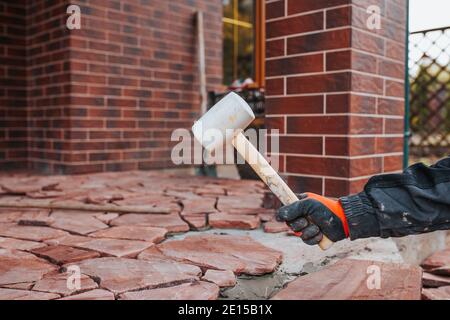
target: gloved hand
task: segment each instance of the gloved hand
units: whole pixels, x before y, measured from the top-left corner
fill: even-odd
[[[339,201],[332,200],[313,193],[305,193],[300,195],[300,200],[290,205],[281,207],[277,213],[276,219],[279,221],[285,221],[291,228],[295,232],[299,235],[306,244],[311,245],[315,245],[320,242],[324,233],[331,241],[335,242],[349,237],[349,230],[344,211]]]

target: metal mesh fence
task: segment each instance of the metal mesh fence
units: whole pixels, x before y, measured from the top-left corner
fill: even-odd
[[[450,34],[450,27],[428,30],[410,33],[410,58],[409,63],[410,85],[410,126],[411,130],[410,149],[411,155],[422,157],[441,157],[450,153]]]

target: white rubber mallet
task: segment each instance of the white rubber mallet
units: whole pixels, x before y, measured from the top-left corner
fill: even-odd
[[[227,143],[231,143],[262,180],[279,199],[285,205],[291,204],[299,200],[294,193],[267,161],[242,133],[243,131],[255,118],[254,114],[250,107],[240,96],[235,93],[231,92],[218,102],[193,125],[192,130],[195,137],[206,150],[210,152],[222,148]],[[319,245],[321,249],[326,250],[334,243],[326,237],[324,235]],[[211,131],[215,131],[211,139]]]

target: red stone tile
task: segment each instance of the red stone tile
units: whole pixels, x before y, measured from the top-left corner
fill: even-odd
[[[46,300],[55,299],[60,297],[58,294],[50,293],[37,292],[24,290],[12,289],[0,288],[0,300]]]
[[[421,294],[421,282],[422,272],[419,267],[398,264],[359,260],[345,259],[339,261],[335,264],[320,271],[300,277],[288,284],[288,286],[276,294],[272,299],[281,300],[307,300],[311,299],[340,300],[377,300],[381,299],[386,300],[420,300]],[[378,289],[376,286],[376,281],[369,281],[371,275],[376,277],[376,270],[380,271],[380,285]],[[375,287],[369,289],[369,283]],[[370,271],[373,267],[375,271]]]
[[[0,249],[0,285],[38,281],[45,274],[55,270],[56,266],[52,265],[46,261],[37,257],[32,254],[14,250]]]
[[[209,225],[214,228],[229,229],[244,229],[249,230],[258,228],[260,224],[260,220],[258,216],[254,215],[237,215],[222,213],[215,213],[209,215]]]
[[[426,270],[427,270],[444,267],[446,266],[450,266],[450,248],[444,250],[433,253],[432,255],[428,257],[422,262],[421,266]]]
[[[125,214],[111,221],[111,225],[115,226],[128,225],[137,225],[144,226],[159,227],[167,229],[170,233],[180,232],[184,232],[189,230],[188,224],[181,219],[178,214],[161,215],[159,214]]]
[[[161,288],[132,292],[128,292],[120,295],[118,299],[127,300],[216,300],[219,295],[219,287],[215,284],[207,282],[199,281],[198,282],[188,283],[165,288]]]
[[[96,289],[94,290],[93,290],[74,295],[65,297],[57,300],[114,300],[114,294],[106,290],[100,289]]]
[[[236,285],[236,277],[232,271],[228,270],[216,270],[210,269],[206,271],[204,275],[201,279],[205,281],[211,282],[216,284],[220,287],[232,287]]]
[[[14,289],[25,290],[31,290],[31,289],[35,283],[33,282],[23,282],[25,283],[10,284],[1,286],[4,288]]]
[[[264,231],[267,233],[275,233],[288,232],[290,229],[286,223],[282,222],[278,222],[273,220],[273,221],[266,222],[264,225]]]
[[[32,250],[32,253],[40,257],[48,260],[55,264],[62,264],[74,262],[82,260],[95,258],[99,256],[99,253],[93,251],[89,251],[62,245],[55,246],[48,246]]]
[[[32,249],[40,248],[46,246],[46,244],[44,243],[32,241],[22,240],[10,238],[0,237],[0,248],[8,249],[12,249],[28,251]]]
[[[107,229],[98,231],[90,234],[91,237],[100,238],[124,239],[127,240],[138,240],[145,241],[153,243],[158,243],[164,240],[167,233],[167,230],[163,228],[152,227],[142,226],[118,226]]]
[[[424,271],[422,279],[423,285],[423,286],[429,288],[445,286],[450,286],[450,277],[435,275]]]
[[[203,214],[215,212],[217,211],[215,207],[216,202],[216,198],[208,198],[204,197],[206,198],[182,200],[183,207],[182,214],[183,215],[199,214],[199,213]]]
[[[173,262],[155,262],[121,258],[106,257],[82,261],[77,264],[83,272],[85,274],[99,279],[101,287],[116,293],[122,293],[128,291],[161,286],[166,286],[184,281],[190,281],[197,280],[202,271],[195,266]]]
[[[443,286],[445,287],[424,289],[422,291],[422,298],[425,300],[450,300],[450,286]]]
[[[95,289],[98,287],[97,283],[87,276],[82,274],[80,280],[80,289],[70,289],[68,285],[68,281],[70,275],[69,273],[52,272],[46,275],[33,286],[33,291],[46,292],[59,294],[63,296],[71,295],[72,294],[83,291]]]
[[[204,234],[204,235],[189,236],[182,240],[167,241],[156,246],[163,254],[176,260],[194,264],[204,268],[224,270],[230,270],[237,274],[245,274],[258,275],[272,272],[278,265],[281,261],[282,255],[280,252],[264,246],[250,237],[240,236]]]
[[[79,245],[80,249],[81,248],[92,250],[108,256],[121,257],[135,257],[142,251],[152,246],[154,244],[150,242],[139,241],[133,240],[111,239],[107,238],[97,238],[99,239],[94,239]]]
[[[54,221],[51,225],[52,227],[60,229],[81,235],[85,235],[99,230],[108,228],[108,225],[107,225],[94,217],[88,212],[72,211],[54,211],[51,215]]]
[[[0,226],[0,236],[9,237],[17,239],[29,240],[34,241],[41,241],[55,238],[64,236],[69,234],[67,232],[47,227],[31,226],[22,226],[11,224],[4,224]]]

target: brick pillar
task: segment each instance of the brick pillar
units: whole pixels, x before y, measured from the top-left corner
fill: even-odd
[[[280,170],[296,193],[308,191],[335,197],[360,191],[370,176],[375,174],[396,172],[402,169],[404,105],[404,67],[406,8],[406,0],[278,0],[266,2],[267,22],[267,56],[266,60],[267,114],[266,122],[268,127],[280,129]],[[367,8],[372,5],[379,6],[381,13],[381,30],[370,30],[367,25],[368,17]]]

